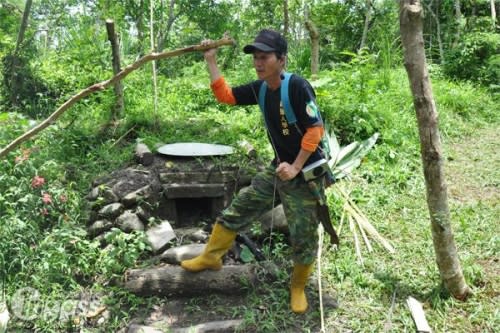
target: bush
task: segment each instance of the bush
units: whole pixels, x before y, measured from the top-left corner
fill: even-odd
[[[29,56],[23,54],[19,55],[8,54],[2,58],[3,65],[2,70],[3,84],[4,88],[2,91],[3,103],[9,108],[15,107],[20,108],[25,115],[35,118],[45,115],[47,109],[51,109],[53,105],[54,94],[50,90],[41,78],[39,74],[30,64]]]
[[[480,32],[475,32],[464,35],[461,44],[449,52],[446,57],[446,62],[444,66],[444,71],[449,77],[458,79],[475,81],[485,85],[496,84],[500,81],[500,62],[498,59],[498,54],[500,51],[500,34],[496,33]]]

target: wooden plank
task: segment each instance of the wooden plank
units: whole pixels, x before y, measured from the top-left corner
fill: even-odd
[[[426,319],[425,314],[423,310],[422,304],[414,298],[410,296],[407,300],[407,304],[409,308],[414,321],[416,326],[417,332],[422,333],[432,333],[432,331]]]
[[[191,171],[185,172],[162,172],[159,174],[160,182],[164,184],[175,183],[223,183],[237,180],[237,171],[212,171],[214,172],[206,171],[201,172]]]
[[[224,196],[225,192],[225,186],[222,184],[167,184],[163,186],[163,190],[164,195],[167,199],[186,198],[209,198],[220,197]]]

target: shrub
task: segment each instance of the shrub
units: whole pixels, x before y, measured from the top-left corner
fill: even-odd
[[[500,62],[498,59],[498,54],[500,51],[500,34],[496,33],[480,32],[475,32],[464,35],[461,44],[449,52],[446,57],[446,62],[444,66],[444,70],[447,75],[453,78],[475,81],[485,85],[492,84],[497,84],[500,80]]]

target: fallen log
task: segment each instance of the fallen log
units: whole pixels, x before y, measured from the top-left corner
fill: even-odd
[[[244,294],[248,289],[256,286],[260,283],[276,280],[278,275],[278,268],[273,262],[265,262],[264,263],[245,265],[231,265],[225,266],[219,271],[214,271],[208,270],[197,273],[192,273],[185,270],[179,266],[173,266],[169,265],[160,267],[144,269],[133,269],[126,271],[125,276],[124,287],[136,295],[145,296],[164,296],[179,295],[186,296],[205,295],[210,293],[231,294]]]
[[[224,45],[234,45],[234,41],[230,38],[224,38],[204,45],[195,45],[172,51],[157,53],[152,53],[144,56],[137,61],[127,66],[112,78],[90,86],[82,90],[64,103],[46,119],[28,131],[17,138],[0,151],[0,158],[2,158],[22,143],[28,140],[53,123],[68,109],[78,101],[97,91],[102,91],[118,82],[122,80],[133,71],[137,69],[146,63],[154,60],[158,60],[181,55],[190,52],[201,52],[213,48],[217,48]]]

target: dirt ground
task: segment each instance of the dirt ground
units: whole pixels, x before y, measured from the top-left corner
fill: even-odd
[[[450,206],[483,204],[492,207],[498,220],[490,222],[497,226],[496,235],[500,234],[500,188],[500,152],[499,148],[500,136],[498,127],[492,126],[479,131],[472,136],[461,138],[445,146],[447,158],[445,166]],[[492,299],[500,296],[500,262],[498,258],[481,260],[477,263],[482,267],[485,277],[485,292],[490,295]]]
[[[500,152],[499,148],[500,138],[499,128],[494,127],[481,130],[472,137],[460,138],[459,143],[451,143],[445,146],[447,159],[445,163],[445,169],[448,186],[449,199],[458,201],[464,203],[476,201],[483,201],[492,203],[496,207],[500,200]]]

